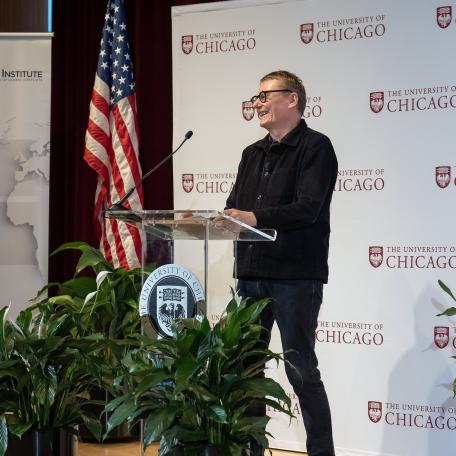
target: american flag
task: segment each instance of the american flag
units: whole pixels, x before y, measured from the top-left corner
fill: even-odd
[[[135,87],[133,78],[132,63],[127,36],[125,9],[123,0],[108,0],[98,62],[91,102],[84,154],[84,158],[90,167],[96,171],[98,178],[95,200],[94,220],[100,240],[100,248],[106,259],[116,267],[131,269],[140,265],[141,253],[141,237],[138,229],[119,221],[104,218],[104,210],[123,196],[141,177],[141,170],[138,158],[138,131]],[[143,206],[142,186],[139,186],[123,204],[127,208],[134,210],[141,210]]]

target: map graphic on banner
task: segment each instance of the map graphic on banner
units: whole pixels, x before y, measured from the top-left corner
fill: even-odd
[[[48,257],[49,196],[50,128],[50,77],[51,47],[50,34],[34,36],[27,35],[14,37],[0,35],[0,95],[2,102],[2,110],[0,114],[0,267],[0,286],[2,290],[2,305],[10,305],[9,317],[14,318],[27,304],[47,281]]]
[[[9,139],[9,132],[16,129],[14,119],[6,122],[0,129],[0,148],[2,160],[2,169],[7,172],[2,175],[2,194],[7,195],[5,209],[0,215],[0,222],[3,235],[3,242],[15,248],[16,259],[20,257],[37,266],[41,275],[45,279],[47,275],[47,263],[45,259],[47,252],[42,252],[43,246],[39,240],[47,236],[46,226],[41,223],[43,216],[33,208],[36,204],[40,207],[47,204],[47,198],[49,182],[49,156],[50,152],[49,135],[49,125],[42,125],[36,124],[36,132],[38,136],[35,142]],[[10,252],[1,249],[0,254],[0,262],[3,264],[11,259]],[[9,188],[13,189],[8,193]]]

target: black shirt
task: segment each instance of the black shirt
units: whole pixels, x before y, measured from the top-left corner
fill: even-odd
[[[330,204],[333,190],[337,176],[338,165],[336,156],[330,140],[324,135],[307,127],[305,121],[301,120],[299,124],[279,142],[272,141],[269,135],[246,148],[243,152],[236,181],[232,191],[227,200],[227,207],[247,211],[253,211],[257,219],[257,228],[272,228],[277,230],[277,238],[275,242],[238,242],[237,251],[237,279],[309,279],[320,280],[326,283],[328,278],[328,255],[330,228]]]

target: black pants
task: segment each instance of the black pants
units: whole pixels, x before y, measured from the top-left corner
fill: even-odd
[[[289,362],[284,365],[288,379],[299,399],[300,406],[307,435],[307,451],[310,456],[334,456],[334,448],[329,404],[318,366],[318,362],[315,352],[315,335],[319,310],[322,302],[323,285],[320,281],[306,280],[238,280],[238,292],[241,297],[256,300],[263,298],[273,299],[261,314],[261,324],[264,328],[262,339],[269,346],[271,329],[275,320],[279,328],[285,359]],[[263,454],[263,450],[252,445],[253,452],[255,456]],[[267,413],[263,407],[262,410],[256,410],[253,414],[258,415]]]

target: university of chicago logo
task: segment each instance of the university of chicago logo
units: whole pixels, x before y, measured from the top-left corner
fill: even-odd
[[[369,247],[369,261],[372,266],[376,268],[377,268],[382,264],[383,260],[383,247],[379,246],[373,246]]]
[[[189,35],[185,36],[182,36],[182,50],[185,54],[189,54],[192,52],[193,46],[193,35]]]
[[[451,23],[452,17],[452,7],[450,6],[445,6],[443,7],[438,7],[436,11],[436,18],[438,26],[443,29],[447,28]]]
[[[384,104],[384,92],[373,92],[371,93],[370,94],[370,106],[371,110],[375,113],[379,113],[383,108]]]
[[[312,23],[308,23],[306,24],[301,24],[300,29],[300,31],[301,41],[306,44],[310,43],[312,41],[314,34],[314,24]]]
[[[157,286],[157,318],[160,330],[169,336],[172,336],[172,325],[175,321],[183,319],[187,317],[188,310],[187,309],[187,287],[183,286]]]
[[[435,178],[437,185],[441,188],[445,188],[449,185],[451,178],[451,167],[449,166],[438,166],[435,170]]]
[[[373,401],[368,401],[368,415],[370,420],[374,423],[375,423],[379,422],[382,416],[382,404],[381,402]]]
[[[246,101],[242,102],[242,114],[245,120],[248,121],[252,120],[252,119],[254,116],[255,110],[254,112],[253,103],[250,101]]]
[[[148,277],[141,290],[139,305],[139,311],[145,334],[152,338],[160,337],[167,338],[171,337],[173,333],[173,324],[182,319],[195,317],[198,311],[205,311],[205,299],[204,292],[197,278],[189,270],[178,264],[165,264],[154,270]]]
[[[443,327],[437,326],[439,327],[434,327],[434,342],[437,347],[441,349],[445,348],[448,345],[449,341],[449,327]]]
[[[192,174],[182,174],[182,186],[185,192],[190,193],[192,190],[194,186],[194,175]]]

